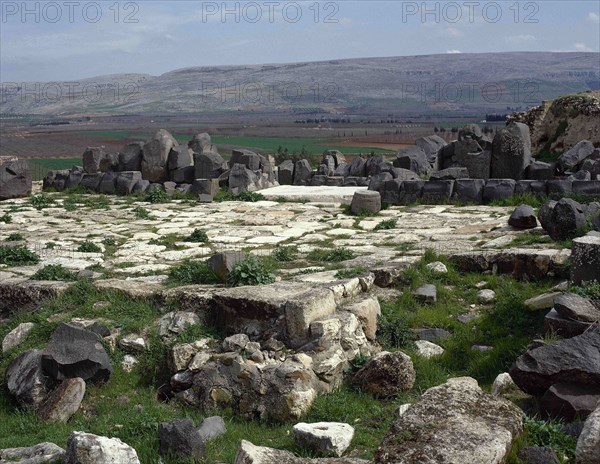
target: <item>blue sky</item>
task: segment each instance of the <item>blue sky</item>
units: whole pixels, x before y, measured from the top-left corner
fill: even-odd
[[[0,26],[0,82],[73,80],[115,73],[144,73],[156,75],[182,67],[310,61],[357,57],[516,51],[600,51],[600,0],[536,1],[455,1],[311,1],[202,2],[190,1],[79,1],[29,2],[0,0],[2,11]]]

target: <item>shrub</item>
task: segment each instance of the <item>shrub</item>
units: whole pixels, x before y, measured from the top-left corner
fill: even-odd
[[[14,247],[0,246],[0,264],[5,264],[10,266],[21,265],[29,265],[38,263],[40,261],[40,257],[35,253],[31,251],[25,246]]]
[[[158,186],[152,186],[148,191],[145,196],[144,200],[153,204],[160,203],[165,203],[169,201],[168,193],[162,188]]]
[[[275,276],[269,269],[263,261],[257,259],[256,257],[250,256],[243,261],[237,264],[229,275],[228,280],[228,285],[234,287],[246,285],[260,285],[273,283],[275,280]]]
[[[24,239],[24,237],[19,233],[12,233],[4,240],[7,241],[23,241]]]
[[[386,348],[399,348],[410,347],[416,338],[415,334],[403,318],[399,315],[389,310],[384,306],[382,309],[382,314],[378,317],[377,330],[377,340]]]
[[[373,230],[375,231],[382,230],[388,230],[396,228],[397,224],[397,220],[395,219],[388,219],[390,220],[385,220],[377,224]]]
[[[596,300],[600,300],[600,282],[594,281],[590,282],[587,282],[580,286],[576,286],[571,288],[572,292],[584,297]]]
[[[187,242],[202,243],[207,243],[209,240],[207,235],[206,232],[200,229],[194,229],[194,230],[188,237],[183,240]]]
[[[272,255],[275,260],[279,262],[287,262],[294,261],[297,257],[298,250],[297,246],[291,245],[289,246],[278,246],[273,250]]]
[[[142,207],[137,207],[133,209],[133,211],[137,219],[150,219],[150,214],[148,210]]]
[[[13,222],[12,221],[12,216],[8,213],[3,214],[5,215],[0,216],[0,222],[9,223]]]
[[[102,251],[100,247],[94,243],[89,241],[84,241],[86,242],[81,243],[77,249],[78,252],[93,253],[101,253]]]
[[[214,284],[219,283],[219,279],[208,266],[207,261],[185,260],[180,264],[171,268],[169,272],[169,279],[172,281],[185,284]]]
[[[548,422],[528,417],[524,418],[524,433],[526,442],[530,445],[551,448],[555,450],[559,456],[564,455],[573,460],[575,454],[576,440],[573,436],[567,435],[563,432],[560,424],[556,422]]]
[[[106,246],[116,246],[117,244],[117,242],[112,237],[108,237],[102,240],[102,244]]]
[[[61,265],[46,265],[30,277],[31,280],[39,280],[62,281],[73,281],[77,279],[77,277],[75,273],[65,268]]]
[[[41,194],[34,195],[29,199],[29,203],[35,208],[39,210],[49,207],[56,202],[48,195],[44,193],[39,193]]]
[[[342,247],[331,250],[316,249],[312,251],[307,255],[308,259],[313,261],[334,262],[339,262],[355,258],[355,253],[351,250]]]

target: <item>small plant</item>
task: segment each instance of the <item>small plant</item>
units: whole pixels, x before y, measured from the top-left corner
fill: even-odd
[[[260,285],[273,283],[275,280],[275,276],[262,261],[253,256],[250,256],[243,261],[237,264],[229,275],[227,285],[234,287],[248,285]]]
[[[348,279],[363,275],[368,271],[366,268],[360,266],[348,268],[341,269],[335,274],[335,278],[340,279]]]
[[[45,249],[54,249],[56,247],[56,243],[51,241],[49,242],[47,242],[45,246]]]
[[[595,300],[600,300],[600,282],[596,281],[587,282],[580,286],[571,287],[571,291],[581,296]]]
[[[116,246],[117,244],[117,242],[112,237],[108,237],[102,240],[102,244],[106,246]]]
[[[94,243],[89,241],[86,241],[81,243],[77,249],[78,252],[91,253],[101,253],[102,251],[100,247]]]
[[[377,339],[385,348],[399,348],[410,347],[416,338],[414,333],[402,317],[390,311],[386,311],[384,306],[382,309],[382,314],[378,317],[377,330]]]
[[[289,246],[278,246],[273,250],[272,255],[275,260],[279,262],[288,262],[296,260],[297,256],[298,250],[297,246],[291,245]]]
[[[14,247],[0,246],[0,264],[5,264],[10,266],[21,265],[30,265],[38,263],[40,261],[40,257],[36,253],[31,251],[25,246]]]
[[[209,267],[206,261],[190,260],[185,260],[180,264],[171,268],[169,272],[169,279],[174,282],[186,284],[214,284],[219,283],[219,280]]]
[[[352,250],[343,247],[330,250],[317,249],[312,251],[307,255],[308,259],[313,261],[332,262],[339,262],[349,260],[355,258],[355,254]]]
[[[6,213],[1,216],[0,217],[0,222],[9,223],[13,222],[12,221],[12,216],[8,213]]]
[[[183,240],[187,242],[200,243],[206,243],[210,240],[209,239],[206,233],[206,232],[200,229],[194,229],[194,230],[188,237]]]
[[[73,281],[77,279],[77,277],[75,273],[65,268],[61,265],[46,265],[30,277],[31,280],[38,280],[61,281]]]
[[[145,196],[144,200],[151,203],[156,204],[161,203],[165,203],[169,201],[169,197],[167,193],[164,189],[159,186],[154,186],[149,189]]]
[[[177,245],[177,242],[181,242],[182,238],[179,234],[168,234],[158,238],[149,240],[148,244],[154,245],[165,246],[166,250],[179,250],[183,248],[181,245]]]
[[[39,210],[49,207],[56,202],[48,195],[44,193],[39,193],[41,194],[34,195],[29,199],[29,203],[35,208]]]
[[[19,233],[12,233],[4,240],[7,241],[23,241],[24,239],[23,235]]]
[[[139,207],[134,208],[133,211],[137,219],[150,219],[150,214],[148,210],[142,207],[137,206]]]
[[[360,354],[359,354],[353,358],[349,363],[350,365],[346,371],[346,373],[351,374],[355,373],[356,372],[362,368],[367,362],[370,358],[367,356]]]
[[[220,191],[215,195],[214,200],[215,202],[232,201],[255,202],[265,200],[265,197],[261,194],[257,192],[242,192],[235,194],[231,192],[227,191]]]
[[[575,455],[576,439],[573,437],[564,433],[560,424],[556,422],[539,420],[525,416],[524,423],[524,435],[528,444],[533,446],[548,447],[554,449],[559,456],[563,455],[572,460]]]
[[[388,230],[396,228],[397,224],[397,220],[395,219],[389,219],[381,222],[377,224],[373,230],[375,231],[384,230]]]

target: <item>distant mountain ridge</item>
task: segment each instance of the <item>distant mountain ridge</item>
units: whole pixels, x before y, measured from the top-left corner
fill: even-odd
[[[600,53],[509,52],[501,53],[424,55],[420,56],[348,59],[301,63],[196,67],[177,69],[158,76],[143,74],[117,74],[65,83],[2,83],[0,111],[3,115],[20,114],[60,115],[87,114],[194,114],[208,112],[249,111],[258,112],[290,112],[302,115],[322,113],[339,114],[413,114],[418,115],[504,113],[533,106],[565,94],[600,89]]]

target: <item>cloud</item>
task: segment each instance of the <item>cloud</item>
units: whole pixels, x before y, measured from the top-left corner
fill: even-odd
[[[454,49],[450,50],[447,50],[446,54],[458,54],[463,53],[459,50]]]
[[[573,44],[573,48],[574,47],[576,51],[583,52],[593,52],[594,50],[586,45],[585,43],[577,43]]]
[[[457,37],[461,37],[465,34],[463,32],[455,28],[450,27],[446,29],[446,31],[450,37],[459,38]]]
[[[530,34],[523,34],[519,35],[509,36],[505,37],[505,41],[512,43],[524,43],[534,41],[538,40],[537,39],[536,37]]]
[[[590,12],[588,15],[588,20],[596,24],[600,24],[600,15],[594,12]]]

